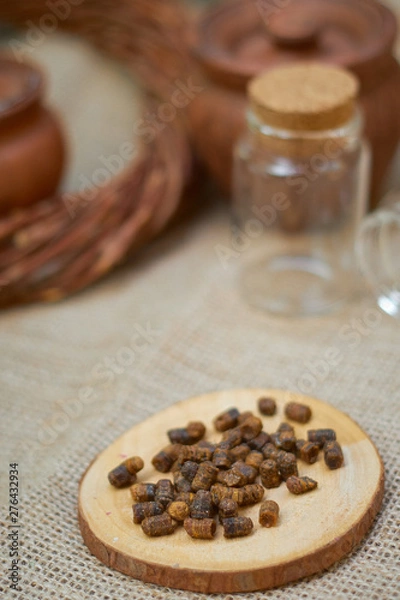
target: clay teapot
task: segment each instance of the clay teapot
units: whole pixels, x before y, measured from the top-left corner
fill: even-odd
[[[0,212],[5,211],[30,204],[50,196],[55,192],[61,177],[64,163],[65,149],[62,133],[58,121],[51,111],[42,104],[44,89],[44,78],[40,70],[31,65],[19,63],[8,58],[0,57]]]
[[[205,90],[194,99],[189,108],[189,116],[197,149],[224,191],[230,193],[230,188],[233,145],[244,128],[247,103],[246,86],[251,78],[270,67],[297,61],[324,61],[348,68],[359,77],[361,84],[361,100],[366,122],[366,133],[373,149],[372,198],[374,204],[400,139],[400,118],[398,108],[400,93],[400,66],[392,55],[397,31],[395,17],[389,9],[372,0],[231,0],[206,11],[198,21],[194,46],[194,53],[206,77]]]

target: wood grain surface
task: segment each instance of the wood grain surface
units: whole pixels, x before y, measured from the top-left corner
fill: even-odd
[[[79,520],[82,536],[90,551],[106,565],[140,580],[174,588],[203,592],[240,592],[269,589],[320,571],[328,567],[352,550],[368,531],[381,504],[384,485],[383,465],[375,447],[358,425],[345,414],[317,399],[279,390],[251,389],[210,393],[175,404],[134,427],[119,438],[95,459],[82,477],[79,493]],[[302,496],[292,496],[284,484],[275,489],[267,490],[264,497],[277,501],[280,506],[280,517],[277,528],[265,529],[258,525],[258,505],[241,510],[241,514],[251,517],[256,527],[249,537],[226,540],[220,527],[214,540],[192,540],[181,527],[171,536],[149,539],[132,520],[132,502],[129,489],[116,490],[108,482],[106,474],[127,456],[141,455],[146,467],[140,472],[139,481],[156,481],[165,476],[155,471],[151,464],[151,458],[160,448],[168,444],[167,429],[177,426],[183,426],[190,420],[201,418],[207,426],[207,439],[216,440],[221,438],[213,429],[212,420],[218,413],[232,406],[257,412],[256,401],[262,395],[274,396],[279,408],[275,417],[263,417],[264,429],[272,433],[285,418],[283,413],[284,405],[291,400],[308,403],[314,414],[307,425],[294,424],[297,437],[305,437],[308,429],[326,427],[335,429],[344,454],[345,465],[334,472],[326,467],[321,452],[317,463],[309,465],[299,461],[299,475],[309,475],[318,481],[318,489]]]

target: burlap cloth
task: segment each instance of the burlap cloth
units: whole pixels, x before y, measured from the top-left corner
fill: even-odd
[[[144,256],[89,291],[57,305],[29,307],[4,313],[0,319],[1,435],[2,565],[0,590],[5,598],[74,600],[193,599],[207,596],[147,585],[107,568],[91,555],[81,539],[77,521],[77,495],[79,478],[93,457],[129,427],[178,400],[209,391],[239,387],[282,387],[315,395],[350,414],[372,438],[383,459],[386,472],[386,489],[382,509],[368,535],[351,554],[324,572],[281,589],[242,596],[251,599],[266,597],[278,599],[366,598],[376,600],[400,598],[399,470],[400,324],[379,312],[368,296],[336,315],[304,321],[272,319],[248,308],[236,290],[234,259],[225,270],[217,256],[216,244],[229,244],[229,223],[225,208],[216,208],[190,226],[174,232],[152,246]],[[7,536],[8,492],[8,464],[19,460],[20,506],[20,592],[11,592],[6,574],[9,564]],[[339,357],[334,365],[327,364],[324,355],[327,348],[336,348]],[[87,396],[86,386],[92,386],[92,396]],[[229,599],[229,595],[213,596]]]

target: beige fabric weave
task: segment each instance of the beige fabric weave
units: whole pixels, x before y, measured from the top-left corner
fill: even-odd
[[[126,429],[175,401],[214,390],[241,387],[280,387],[303,391],[329,402],[348,413],[364,428],[378,447],[385,465],[387,482],[382,510],[368,535],[353,553],[325,572],[277,590],[240,596],[252,599],[307,600],[367,598],[371,600],[400,599],[400,504],[399,434],[400,426],[400,323],[378,312],[368,296],[337,315],[304,321],[272,319],[245,306],[235,285],[235,260],[226,271],[218,260],[215,245],[228,243],[228,217],[223,207],[203,217],[200,221],[154,244],[141,258],[88,291],[58,305],[27,307],[0,315],[0,345],[1,414],[0,423],[2,534],[0,593],[5,597],[26,600],[85,600],[91,598],[106,600],[201,600],[205,595],[165,589],[135,581],[102,565],[84,546],[76,521],[78,480],[93,457]],[[10,565],[7,540],[8,486],[8,463],[18,460],[20,472],[20,554],[21,592],[12,593],[5,575]],[[321,363],[328,347],[337,350],[336,366]],[[104,361],[116,360],[118,372],[112,376]],[[88,399],[86,386],[92,387],[92,396]],[[231,595],[212,596],[229,600]]]
[[[197,595],[145,585],[106,568],[91,556],[81,540],[76,518],[77,488],[80,476],[93,457],[123,431],[149,415],[178,400],[212,390],[237,387],[258,386],[302,389],[349,413],[370,435],[384,459],[387,479],[383,508],[370,533],[354,552],[326,572],[268,594],[275,599],[367,598],[374,600],[400,597],[399,562],[399,480],[400,324],[377,312],[368,299],[338,315],[310,321],[279,321],[251,311],[238,297],[232,273],[224,271],[215,255],[214,244],[227,236],[226,214],[215,213],[204,218],[202,222],[155,245],[146,258],[84,294],[56,306],[36,307],[7,313],[0,324],[2,353],[0,363],[2,386],[1,452],[3,469],[11,461],[20,460],[22,589],[19,599],[79,600],[93,597],[108,600],[201,598]],[[153,342],[140,340],[141,349],[136,351],[133,363],[106,385],[92,370],[107,357],[130,357],[119,350],[129,345],[138,325],[155,329]],[[310,374],[329,346],[340,350],[339,364],[314,382]],[[93,386],[97,398],[86,406],[80,405],[81,416],[62,417],[85,385]],[[349,345],[343,338],[342,327],[351,327],[353,318],[370,322],[363,335],[354,334]],[[64,432],[52,435],[47,427],[66,427]],[[2,494],[7,491],[6,474],[3,470]],[[246,594],[247,598],[262,598],[263,594]],[[6,597],[12,597],[3,582]]]

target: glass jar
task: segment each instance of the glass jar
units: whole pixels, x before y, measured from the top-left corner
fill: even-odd
[[[376,212],[366,217],[359,230],[356,240],[356,251],[357,259],[360,269],[377,300],[378,305],[383,311],[392,316],[400,319],[400,191],[392,192],[387,195]]]
[[[248,130],[236,145],[234,156],[233,193],[234,235],[247,237],[247,247],[241,254],[240,284],[246,299],[253,305],[273,313],[292,316],[325,313],[336,309],[356,293],[358,289],[354,250],[355,233],[366,211],[370,165],[369,149],[363,138],[363,118],[357,106],[358,83],[354,76],[341,69],[325,65],[296,65],[272,70],[254,79],[249,86],[250,107],[247,116]]]

